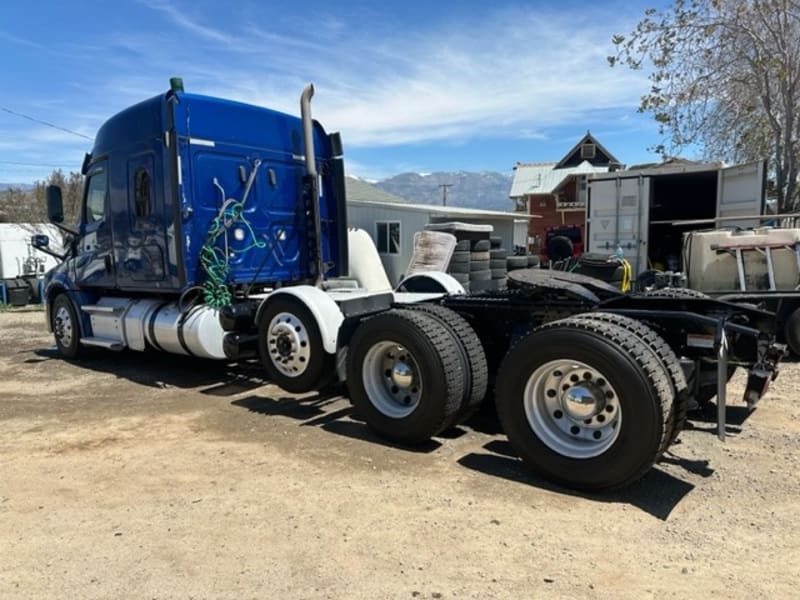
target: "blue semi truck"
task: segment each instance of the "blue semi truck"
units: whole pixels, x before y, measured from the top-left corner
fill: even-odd
[[[353,403],[370,428],[399,444],[417,444],[469,418],[487,397],[493,398],[504,429],[519,455],[540,474],[565,486],[597,490],[624,486],[643,475],[679,435],[691,406],[718,395],[720,430],[724,432],[725,386],[732,367],[748,369],[745,401],[753,406],[775,375],[783,347],[774,343],[772,314],[674,291],[632,296],[588,277],[532,269],[515,273],[508,290],[469,294],[447,274],[435,272],[410,277],[394,289],[373,283],[385,279],[377,252],[366,233],[348,229],[342,144],[338,133],[327,133],[311,116],[312,85],[302,91],[300,118],[259,107],[184,92],[182,82],[176,78],[168,91],[124,110],[104,123],[83,163],[85,195],[77,225],[65,226],[60,189],[48,188],[48,215],[68,238],[61,263],[46,275],[47,323],[64,358],[76,359],[89,349],[161,351],[228,361],[258,355],[269,379],[290,392],[307,392],[343,380]],[[47,251],[49,238],[37,235],[36,246]]]

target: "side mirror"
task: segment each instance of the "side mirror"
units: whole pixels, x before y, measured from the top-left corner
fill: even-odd
[[[40,250],[49,247],[49,236],[42,234],[38,234],[31,237],[31,245],[35,248]]]
[[[62,223],[64,219],[62,193],[60,187],[55,185],[48,185],[46,189],[47,211],[49,220],[54,223]]]

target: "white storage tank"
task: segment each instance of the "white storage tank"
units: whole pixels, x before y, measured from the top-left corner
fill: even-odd
[[[797,245],[800,241],[800,229],[777,229],[766,227],[747,230],[718,230],[689,232],[684,235],[684,250],[683,261],[690,288],[712,293],[742,291],[736,257],[736,248],[740,249],[743,261],[746,290],[769,290],[768,263],[765,249],[770,248],[776,290],[795,290],[800,284],[800,269],[798,265]]]

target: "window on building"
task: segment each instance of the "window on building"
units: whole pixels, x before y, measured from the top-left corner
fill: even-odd
[[[150,212],[150,202],[151,190],[149,173],[145,167],[139,167],[134,174],[134,203],[135,215],[137,219],[145,218],[149,216]]]
[[[596,154],[596,145],[593,143],[584,143],[581,147],[581,159],[591,159],[595,158]]]
[[[102,220],[105,214],[107,187],[107,173],[102,169],[90,174],[87,186],[86,197],[85,222],[90,223],[96,222]]]
[[[376,222],[376,233],[377,249],[380,254],[392,254],[396,255],[400,254],[400,222],[394,221],[392,222]]]

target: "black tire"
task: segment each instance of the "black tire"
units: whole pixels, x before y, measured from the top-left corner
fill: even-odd
[[[455,247],[455,252],[469,252],[471,249],[471,242],[468,240],[462,240],[458,241]]]
[[[528,256],[527,257],[528,267],[539,267],[541,263],[541,260],[539,255],[530,255]]]
[[[665,439],[666,445],[660,449],[661,454],[675,441],[680,433],[685,427],[689,405],[690,393],[685,374],[678,357],[665,340],[654,330],[646,324],[629,317],[612,313],[593,312],[575,315],[575,319],[588,319],[613,324],[633,334],[648,346],[655,354],[663,365],[670,378],[674,400],[666,425],[670,433]]]
[[[573,256],[574,250],[574,245],[571,239],[565,236],[557,235],[547,240],[546,247],[548,257],[551,261],[562,260]]]
[[[446,326],[454,335],[463,349],[466,357],[465,391],[460,410],[457,416],[455,424],[474,412],[481,403],[486,395],[488,384],[488,365],[484,349],[476,333],[467,320],[454,311],[440,305],[424,304],[409,305],[410,309],[429,314]]]
[[[479,271],[486,270],[490,268],[490,260],[475,260],[470,263],[469,271]]]
[[[496,280],[497,279],[506,278],[507,276],[507,269],[505,268],[501,268],[499,269],[491,269],[491,278]]]
[[[491,270],[485,269],[486,270],[474,271],[470,271],[470,281],[473,282],[486,281],[491,279]]]
[[[496,285],[495,280],[489,279],[490,280],[471,281],[471,291],[475,292],[493,290],[497,289]]]
[[[462,284],[470,282],[470,277],[469,273],[465,273],[453,272],[448,273],[457,281]]]
[[[491,247],[490,240],[477,240],[472,242],[471,246],[471,250],[473,253],[478,252],[489,252]]]
[[[489,251],[475,251],[470,254],[472,262],[479,261],[490,261],[490,255]]]
[[[77,312],[72,302],[64,292],[55,297],[51,311],[51,323],[57,348],[60,354],[65,358],[74,359],[78,358],[84,354],[84,349],[80,342],[80,323]]]
[[[528,267],[528,261],[526,256],[509,256],[506,261],[508,270],[519,269]]]
[[[584,319],[571,318],[549,323],[514,343],[498,369],[495,399],[500,420],[510,441],[523,460],[548,479],[569,487],[586,490],[602,490],[623,487],[640,478],[657,460],[669,434],[667,423],[673,400],[669,376],[660,360],[648,346],[624,329],[613,324]],[[549,403],[562,402],[558,395],[574,388],[576,384],[585,389],[596,387],[605,406],[588,418],[571,419],[565,409],[549,412]],[[542,431],[549,426],[555,431],[546,442],[537,434],[532,423]],[[575,393],[570,407],[587,406],[579,401],[586,397]],[[572,369],[568,379],[562,368]],[[543,393],[536,395],[541,383]]]
[[[453,253],[449,264],[458,263],[470,263],[470,251],[457,251]]]
[[[459,410],[464,396],[464,373],[457,340],[449,330],[432,316],[409,310],[394,310],[381,313],[362,322],[357,328],[350,342],[347,360],[347,380],[352,402],[369,427],[385,438],[402,444],[416,444],[427,440],[439,433],[451,423]],[[398,345],[405,361],[403,365],[411,370],[411,380],[404,391],[384,375],[385,361],[393,360],[391,348]],[[418,395],[408,407],[405,400],[413,395]],[[402,361],[398,361],[392,369],[398,369]],[[419,387],[412,387],[416,382]]]
[[[672,298],[705,299],[711,298],[706,294],[699,291],[687,288],[660,288],[662,289],[653,290],[645,292],[645,296],[653,297]]]
[[[448,273],[469,273],[471,265],[470,262],[451,262],[448,267]]]
[[[501,248],[503,242],[502,237],[498,236],[490,236],[490,248],[494,249],[498,249]]]
[[[288,392],[299,393],[320,389],[330,382],[335,375],[335,361],[334,356],[324,351],[318,325],[308,308],[299,300],[283,296],[269,301],[261,312],[258,323],[259,351],[261,362],[270,380]]]
[[[495,260],[506,259],[508,256],[508,252],[502,248],[494,249],[490,250],[490,259]]]
[[[507,269],[507,262],[505,258],[503,259],[494,259],[490,260],[490,268],[493,269]]]
[[[784,338],[792,353],[796,356],[800,356],[800,307],[794,310],[786,321],[784,327]]]

